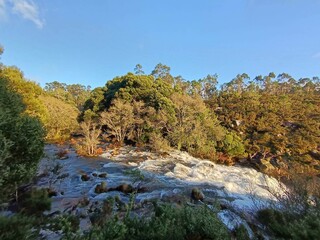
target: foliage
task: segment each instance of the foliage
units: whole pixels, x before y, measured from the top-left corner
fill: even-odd
[[[110,218],[103,226],[98,226],[93,229],[91,233],[84,237],[84,239],[231,239],[226,228],[218,219],[216,215],[206,207],[193,208],[188,206],[177,208],[167,205],[155,205],[155,214],[150,219],[128,218],[121,220],[117,217]]]
[[[110,135],[114,136],[118,143],[122,144],[125,138],[128,137],[133,127],[134,120],[133,115],[133,108],[130,104],[126,104],[126,103],[120,100],[115,100],[109,110],[101,113],[101,120],[100,118],[101,123],[107,127],[109,135]]]
[[[70,134],[79,129],[79,125],[77,119],[79,113],[77,108],[56,98],[52,97],[48,95],[46,96],[44,95],[39,98],[45,106],[48,112],[48,116],[45,125],[47,132],[46,140],[58,140],[69,138]]]
[[[62,239],[71,239],[75,238],[76,234],[79,229],[79,226],[80,222],[79,218],[73,215],[71,215],[63,214],[50,220],[50,227],[51,229],[56,231],[58,230],[62,230],[63,235]]]
[[[73,106],[74,107],[78,108],[78,110],[82,110],[85,102],[89,97],[91,88],[90,86],[86,86],[79,84],[71,84],[69,85],[67,84],[54,81],[55,82],[47,83],[44,89],[48,94],[62,101]]]
[[[319,185],[311,195],[311,193],[308,188],[309,182],[305,179],[304,179],[291,183],[283,196],[275,195],[278,199],[278,206],[273,206],[267,209],[262,209],[258,211],[257,216],[260,222],[266,226],[270,234],[274,237],[284,239],[317,239],[320,233],[320,202]]]
[[[13,193],[18,185],[25,182],[31,178],[35,171],[39,160],[43,153],[43,142],[44,132],[40,122],[36,119],[23,113],[25,108],[19,95],[10,91],[6,79],[2,78],[0,80],[0,144],[1,148],[0,153],[0,186],[2,190],[1,197],[6,198],[8,194]]]
[[[16,67],[11,67],[3,66],[0,71],[0,75],[1,79],[6,79],[7,86],[10,90],[19,94],[22,98],[23,103],[25,106],[24,112],[30,116],[37,117],[42,123],[46,123],[48,115],[46,108],[39,98],[43,92],[42,88],[34,82],[25,79],[22,72]]]
[[[82,122],[80,125],[81,131],[84,136],[84,140],[83,143],[77,146],[77,150],[79,154],[91,156],[96,155],[98,150],[97,146],[99,142],[99,137],[101,133],[101,128],[96,122],[89,120],[90,121]]]
[[[22,212],[26,213],[30,215],[41,215],[44,211],[52,209],[51,208],[51,199],[49,198],[47,189],[31,189],[31,191],[24,194],[24,195],[20,201],[20,207],[22,208]]]
[[[245,74],[239,75],[229,83],[224,84],[216,99],[210,99],[209,104],[215,111],[222,124],[230,131],[234,131],[241,137],[250,160],[267,159],[277,159],[277,161],[286,163],[299,162],[299,164],[312,164],[314,167],[318,165],[312,154],[318,152],[320,144],[320,113],[319,102],[320,96],[319,91],[320,87],[318,78],[294,80],[290,75],[283,73],[276,78],[275,73],[271,73],[265,77],[259,76],[252,81],[248,81],[249,77]]]
[[[31,240],[36,239],[37,235],[37,231],[34,230],[36,229],[32,229],[33,226],[35,221],[34,218],[29,217],[22,215],[15,215],[10,217],[6,217],[0,216],[0,239],[3,240],[15,240],[19,239],[24,240]]]
[[[159,63],[152,74],[154,76],[128,74],[124,76],[116,78],[106,84],[105,88],[96,89],[99,94],[100,98],[92,97],[87,102],[87,109],[82,112],[83,120],[87,116],[94,117],[100,114],[100,121],[109,136],[113,137],[118,143],[122,144],[125,140],[129,140],[137,144],[149,144],[153,148],[158,150],[163,149],[167,149],[171,146],[180,149],[185,150],[199,157],[214,159],[216,155],[217,147],[219,142],[223,141],[226,135],[226,130],[221,126],[214,113],[210,112],[199,95],[194,94],[190,97],[187,93],[176,92],[173,82],[173,78],[170,74],[170,68]],[[216,90],[215,86],[216,80],[215,76],[210,75],[201,80],[201,91],[206,98],[215,94]],[[239,152],[243,153],[242,145],[234,133],[234,142],[229,143],[230,153],[235,155]],[[100,102],[96,101],[98,98]]]
[[[228,132],[230,133],[227,133],[221,144],[221,146],[222,152],[226,153],[230,156],[237,156],[239,157],[244,155],[245,151],[245,150],[244,146],[240,137],[233,132]]]

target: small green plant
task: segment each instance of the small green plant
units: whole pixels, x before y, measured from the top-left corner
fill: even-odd
[[[61,215],[51,220],[51,223],[50,228],[55,231],[62,230],[63,236],[62,240],[63,239],[73,239],[79,229],[79,225],[80,223],[79,218],[73,215]]]

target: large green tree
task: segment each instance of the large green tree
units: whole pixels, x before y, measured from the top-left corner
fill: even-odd
[[[25,113],[25,106],[22,101],[22,98],[16,93],[11,91],[7,79],[2,76],[0,78],[0,176],[1,200],[5,199],[16,190],[17,186],[27,181],[32,177],[36,170],[39,159],[42,156],[44,143],[43,141],[44,133],[41,123],[37,118],[30,116]]]

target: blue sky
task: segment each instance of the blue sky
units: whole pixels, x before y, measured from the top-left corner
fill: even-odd
[[[46,82],[58,81],[68,83],[79,83],[95,87],[104,85],[106,81],[133,70],[136,64],[140,63],[146,73],[150,73],[156,64],[160,62],[171,67],[173,76],[181,75],[188,80],[198,79],[210,74],[218,74],[220,84],[229,81],[240,73],[247,73],[253,78],[257,75],[265,75],[272,71],[277,74],[287,72],[296,78],[320,76],[320,0],[164,0],[160,1],[142,0],[97,0],[93,1],[67,0],[0,0],[0,44],[6,49],[0,60],[7,65],[16,65],[23,71],[26,77],[40,83],[43,87]]]

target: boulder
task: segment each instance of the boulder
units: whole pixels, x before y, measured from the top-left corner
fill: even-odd
[[[96,185],[95,189],[95,193],[99,194],[102,193],[107,192],[107,183],[105,182],[101,182],[101,183]]]
[[[191,200],[192,202],[203,201],[205,197],[203,193],[200,189],[196,188],[193,188],[191,194]]]
[[[130,184],[123,184],[119,185],[116,189],[118,191],[122,192],[126,194],[131,193],[135,190],[134,189]]]
[[[54,190],[50,188],[47,188],[48,196],[48,197],[52,198],[50,197],[56,196],[59,194]]]
[[[107,177],[107,173],[101,173],[97,175],[99,176],[97,177],[102,178],[106,178]]]
[[[90,176],[86,174],[82,174],[81,176],[81,180],[84,181],[88,181],[90,178]]]
[[[115,188],[110,188],[109,191],[118,191],[122,192],[126,194],[134,192],[136,190],[131,186],[133,185],[128,184],[124,183],[126,184],[122,184],[118,186]]]

